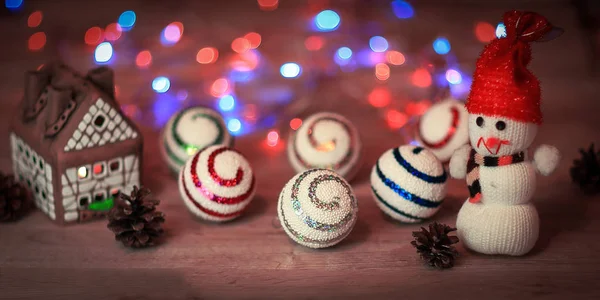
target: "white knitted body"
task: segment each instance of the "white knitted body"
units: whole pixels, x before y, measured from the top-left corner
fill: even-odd
[[[539,226],[539,221],[537,212],[535,208],[532,204],[513,205],[498,205],[475,203],[471,203],[467,200],[463,205],[459,212],[456,224],[460,241],[468,248],[484,254],[500,254],[517,256],[526,254],[533,248],[538,238]]]
[[[291,133],[288,143],[287,150],[288,158],[293,168],[298,172],[315,168],[322,168],[331,169],[345,178],[349,181],[354,176],[359,166],[362,145],[356,128],[345,118],[339,114],[324,112],[315,114],[304,120],[302,126],[296,131]]]
[[[212,145],[223,144],[231,147],[233,140],[225,125],[223,118],[215,111],[211,109],[203,107],[193,107],[181,111],[172,116],[165,126],[162,132],[160,142],[160,147],[163,157],[172,171],[177,175],[188,159],[200,150]]]
[[[480,202],[472,203],[467,200],[459,212],[456,225],[459,237],[466,247],[485,254],[524,255],[532,249],[537,241],[539,229],[539,219],[536,209],[530,202],[536,190],[536,171],[546,175],[550,174],[558,164],[559,154],[555,147],[543,146],[537,151],[533,162],[527,159],[527,149],[534,140],[538,128],[536,124],[517,121],[499,117],[480,115],[469,115],[469,135],[471,147],[480,155],[491,157],[506,157],[521,152],[525,152],[525,161],[512,164],[493,166],[479,165],[479,181],[481,188]],[[470,147],[463,147],[455,152],[450,162],[451,175],[456,178],[463,178],[468,175],[465,165],[469,158]]]
[[[465,108],[464,104],[454,99],[447,99],[431,106],[420,119],[418,128],[417,141],[426,148],[433,152],[436,157],[443,162],[447,162],[450,158],[455,150],[469,142],[468,129],[468,113]]]
[[[386,151],[378,160],[371,173],[371,186],[374,199],[376,203],[382,211],[391,217],[402,222],[411,223],[421,222],[431,217],[439,210],[446,193],[446,176],[443,166],[433,153],[425,149],[410,145],[406,145]]]
[[[340,242],[349,235],[355,224],[358,210],[357,201],[349,184],[340,176],[331,170],[319,169],[312,169],[298,174],[291,179],[284,187],[279,196],[277,207],[279,219],[282,227],[291,239],[300,244],[312,248],[323,248],[332,246]]]
[[[221,145],[214,145],[203,150],[192,157],[181,170],[178,180],[181,196],[188,209],[195,215],[203,219],[214,221],[227,221],[239,217],[252,200],[256,187],[252,169],[246,159],[236,151]],[[237,175],[241,171],[242,176],[236,180]],[[213,166],[212,170],[215,175],[211,175],[211,165]],[[215,176],[224,181],[215,180]],[[212,156],[213,163],[209,162]]]

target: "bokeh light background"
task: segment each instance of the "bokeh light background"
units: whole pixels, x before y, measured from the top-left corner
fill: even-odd
[[[230,132],[237,137],[252,134],[262,135],[265,146],[278,150],[289,131],[298,129],[313,103],[317,101],[332,110],[348,101],[356,101],[377,111],[387,127],[411,141],[416,120],[434,102],[449,96],[464,100],[470,88],[472,69],[465,69],[454,50],[453,37],[445,35],[444,28],[415,28],[414,18],[419,18],[418,4],[414,1],[390,0],[386,1],[268,0],[232,1],[230,16],[234,18],[242,13],[260,15],[259,22],[230,22],[226,19],[203,14],[202,5],[210,5],[210,1],[198,1],[198,7],[189,7],[189,14],[177,15],[168,13],[170,5],[165,0],[144,2],[167,10],[160,17],[141,14],[131,7],[124,7],[108,16],[94,14],[81,3],[73,2],[89,13],[76,16],[47,16],[44,9],[52,3],[30,0],[2,0],[16,26],[27,27],[30,34],[24,42],[23,51],[38,65],[51,59],[60,59],[80,70],[100,65],[114,67],[117,79],[115,90],[124,112],[141,124],[160,130],[171,116],[180,109],[195,105],[209,106],[223,114]],[[467,33],[478,46],[505,35],[503,24],[489,20],[474,20],[472,29]],[[320,86],[325,84],[340,89],[345,97],[332,99],[319,93]],[[89,18],[87,27],[71,28],[68,24],[69,18]],[[131,86],[119,86],[119,78],[127,76]]]

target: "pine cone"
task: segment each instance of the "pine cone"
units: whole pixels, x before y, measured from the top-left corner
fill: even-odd
[[[600,192],[600,151],[596,152],[594,148],[594,144],[591,144],[588,150],[580,149],[581,158],[575,160],[570,170],[570,174],[573,181],[578,184],[583,191],[588,194],[595,194]]]
[[[414,239],[411,243],[417,250],[417,252],[424,261],[431,266],[439,269],[450,268],[454,266],[455,259],[458,255],[458,251],[451,245],[459,242],[459,238],[455,236],[448,236],[448,233],[456,230],[456,228],[452,228],[444,224],[435,222],[429,225],[429,231],[422,227],[421,226],[421,231],[416,231],[412,233]]]
[[[31,200],[30,195],[26,187],[20,183],[16,182],[13,175],[7,175],[7,176],[0,172],[0,222],[16,221],[21,218],[31,207]]]
[[[163,212],[155,211],[156,206],[160,203],[158,200],[146,199],[150,194],[150,190],[143,187],[139,189],[135,185],[130,197],[120,192],[115,199],[115,206],[109,211],[108,216],[109,222],[107,226],[115,235],[115,239],[122,242],[126,246],[136,248],[140,248],[154,245],[163,232],[162,224],[165,220]]]

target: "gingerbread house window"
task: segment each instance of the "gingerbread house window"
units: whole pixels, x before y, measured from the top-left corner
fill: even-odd
[[[113,188],[110,193],[113,198],[116,198],[120,191],[120,189],[118,188]]]
[[[109,174],[121,172],[122,168],[122,160],[121,158],[117,158],[110,161],[109,162]]]
[[[99,202],[102,201],[106,199],[106,192],[104,191],[97,191],[94,193],[94,197],[93,201],[95,202]]]
[[[79,195],[78,200],[78,204],[80,208],[86,208],[88,204],[89,206],[90,201],[90,197],[91,198],[89,194],[81,194],[83,195]]]
[[[91,176],[91,168],[88,164],[87,166],[82,166],[77,169],[77,177],[79,181],[83,181],[88,180]]]
[[[94,177],[98,178],[99,177],[104,177],[102,176],[106,175],[106,163],[104,162],[100,162],[102,163],[98,163],[94,164],[93,169],[93,171]]]

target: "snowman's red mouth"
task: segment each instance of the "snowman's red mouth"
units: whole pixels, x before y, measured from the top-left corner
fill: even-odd
[[[490,154],[497,155],[502,145],[510,145],[510,141],[506,140],[501,140],[495,137],[491,137],[487,138],[487,140],[482,137],[480,137],[477,143],[477,145],[478,149],[483,142],[483,145]]]

